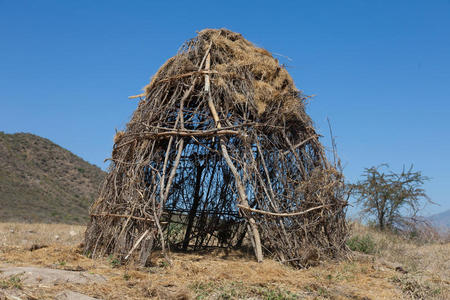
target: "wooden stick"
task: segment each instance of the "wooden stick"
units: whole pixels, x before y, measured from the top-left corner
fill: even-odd
[[[182,138],[179,144],[177,156],[173,167],[172,168],[170,176],[168,182],[164,188],[161,184],[161,201],[160,212],[161,212],[170,189],[173,178],[175,176],[176,170],[178,166],[180,158],[184,145],[184,141]],[[184,102],[190,95],[194,89],[196,84],[197,78],[195,78],[192,83],[190,87],[184,94],[180,101],[180,109],[174,128],[175,130],[179,119],[181,119],[181,126],[184,130],[183,106]],[[203,68],[203,64],[206,58],[209,57],[209,52],[213,43],[211,42],[203,58],[198,70],[199,72]],[[166,153],[166,159],[168,156],[169,152]],[[164,173],[163,174],[163,181],[164,179]],[[171,143],[172,137],[169,143]],[[166,166],[166,160],[165,163]]]
[[[194,75],[211,74],[218,74],[218,72],[216,71],[207,71],[202,70],[198,71],[195,71],[182,74],[166,78],[160,80],[154,83],[157,84],[162,82],[166,82],[168,81],[182,78],[187,77]]]
[[[153,84],[156,84],[173,80],[191,76],[194,75],[213,74],[218,74],[218,72],[216,71],[209,71],[202,70],[198,71],[195,71],[182,74],[175,76],[165,78],[158,81]],[[128,96],[128,99],[132,99],[141,98],[146,96],[146,93],[142,93],[137,95]],[[209,78],[209,75],[205,75],[208,76]]]
[[[132,99],[140,98],[145,96],[145,93],[141,93],[141,94],[130,96],[127,98]]]
[[[282,153],[285,155],[292,151],[308,142],[310,140],[317,137],[317,135],[313,135],[308,138],[302,141],[294,146],[291,147],[291,149],[284,152]]]
[[[174,162],[167,184],[166,184],[164,196],[160,204],[162,209],[167,198],[170,190],[171,185],[175,176],[180,160],[181,156],[184,146],[184,141],[182,138],[179,143],[177,151],[177,155]]]
[[[302,161],[298,155],[298,154],[293,147],[292,143],[289,140],[285,133],[286,132],[283,132],[283,136],[285,140],[289,146],[297,161],[296,167],[297,165],[297,167],[301,172],[304,178],[306,178],[307,174],[302,162]]]
[[[238,172],[229,156],[226,146],[223,140],[219,136],[220,145],[223,156],[235,179],[235,184],[237,188],[239,195],[240,201],[243,205],[247,207],[249,206],[246,195],[245,190],[242,183]],[[253,217],[249,217],[248,219],[254,241],[255,254],[258,262],[263,262],[263,256],[261,242],[259,233],[256,224],[256,222]],[[208,105],[209,107],[217,128],[221,129],[221,124],[211,96],[211,92],[208,85]],[[210,55],[208,54],[205,65],[209,67],[210,65]],[[206,84],[205,89],[206,91]]]
[[[173,140],[173,136],[170,137],[165,157],[163,167],[163,171],[162,176],[160,180],[160,198],[162,203],[164,203],[164,192],[166,187],[165,184],[166,167],[167,167],[170,151]],[[184,99],[187,98],[193,89],[195,85],[195,79],[193,83],[190,87],[184,94],[181,100],[181,103],[183,103]],[[180,117],[180,114],[178,114],[177,118],[174,125],[173,129],[176,130],[177,128]],[[163,205],[162,205],[160,210],[159,215],[161,214]]]
[[[133,246],[132,248],[129,252],[125,257],[124,259],[127,260],[128,258],[137,247],[143,239],[149,232],[149,229],[147,229],[136,242]]]
[[[205,88],[204,86],[205,91],[209,93],[210,91],[210,81],[209,74],[210,73],[206,73],[205,76]],[[208,54],[206,61],[205,67],[206,71],[208,71],[209,72],[210,68],[210,55]]]
[[[253,122],[246,122],[241,124],[236,125],[218,128],[214,128],[202,130],[198,130],[188,129],[185,128],[181,131],[192,132],[216,132],[220,130],[228,130],[237,129],[245,127],[255,127],[259,125]],[[149,129],[163,130],[163,132],[168,129],[167,127],[155,126],[150,125],[142,123],[140,124],[144,125],[147,129],[151,130]],[[196,111],[192,111],[186,110],[184,111],[191,112],[192,112],[194,115]],[[138,134],[133,134],[136,135],[140,135]],[[175,130],[179,130],[181,129],[177,129]],[[145,130],[144,133],[146,132]]]
[[[91,216],[98,217],[109,217],[126,218],[130,218],[138,220],[150,222],[154,222],[155,221],[149,218],[138,217],[130,215],[114,214],[90,214]]]
[[[266,165],[262,149],[261,149],[259,141],[258,140],[256,144],[259,155],[260,160],[263,166],[266,176],[266,178],[270,192],[270,197],[268,194],[267,196],[273,209],[274,209],[277,213],[279,208],[277,202],[274,201],[276,201],[276,197],[272,187],[272,181],[271,181],[268,169]],[[286,240],[286,241],[291,249],[292,248],[292,244],[290,238],[289,240],[288,236],[284,223],[282,219],[279,219],[278,222]],[[262,179],[260,174],[259,173],[257,169],[256,172],[259,178],[260,178],[261,184],[266,194],[267,194],[267,192],[266,185]],[[256,168],[256,162],[252,155],[252,158],[254,162]]]
[[[241,134],[237,131],[231,130],[223,130],[215,129],[217,130],[197,131],[193,131],[177,130],[155,133],[145,132],[137,136],[137,137],[144,138],[161,137],[170,136],[202,136],[223,135],[239,135]]]
[[[302,215],[307,213],[318,209],[328,207],[332,205],[323,205],[308,209],[304,211],[299,212],[285,213],[275,213],[261,210],[255,209],[249,207],[244,205],[238,204],[237,206],[242,209],[261,214],[284,217],[295,216]]]
[[[158,214],[156,213],[156,209],[155,200],[153,200],[155,222],[157,226],[160,235],[162,251],[167,261],[171,263],[166,250],[165,247],[163,232],[159,220],[159,216],[162,214],[165,202],[167,200],[172,183],[176,174],[176,171],[178,167],[184,146],[184,139],[181,139],[178,144],[177,153],[176,157],[168,178],[167,182],[164,187],[164,182],[161,183],[160,201],[159,204]],[[184,102],[191,94],[195,87],[197,79],[195,77],[192,83],[188,90],[186,90],[183,96],[180,100],[180,106],[178,115],[172,132],[185,132],[184,127],[184,119],[183,112]],[[203,67],[203,63],[208,55],[212,45],[212,41],[199,67],[199,72]],[[167,159],[169,152],[167,152],[164,164],[163,177],[163,181],[165,176],[165,168],[167,164]],[[177,129],[177,124],[179,120],[181,129],[182,130]],[[169,144],[171,144],[173,138],[173,134],[170,138]]]
[[[153,204],[154,208],[153,211],[157,227],[160,237],[162,252],[167,262],[171,265],[172,263],[170,259],[166,250],[165,245],[164,237],[162,228],[158,219],[158,217],[156,213],[155,200],[153,200]],[[163,206],[162,204],[161,206]]]

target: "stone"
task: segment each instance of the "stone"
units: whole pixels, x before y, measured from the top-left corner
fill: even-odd
[[[95,300],[98,298],[94,298],[81,293],[75,292],[68,290],[66,290],[56,295],[55,300]]]
[[[52,285],[66,283],[86,284],[95,282],[96,283],[102,283],[107,281],[103,276],[96,274],[91,274],[87,272],[68,271],[64,270],[46,268],[32,267],[5,267],[0,269],[0,278],[7,278],[13,276],[18,276],[21,278],[21,282],[26,285]]]

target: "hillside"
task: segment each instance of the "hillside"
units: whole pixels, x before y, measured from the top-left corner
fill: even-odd
[[[429,217],[428,218],[436,228],[443,230],[449,230],[450,228],[450,209],[443,212],[436,214],[433,215]]]
[[[85,223],[88,219],[88,208],[91,202],[96,196],[105,173],[99,168],[90,164],[67,150],[55,144],[49,140],[32,134],[25,133],[7,134],[0,132],[0,221],[42,222],[47,223],[59,222],[64,223]]]

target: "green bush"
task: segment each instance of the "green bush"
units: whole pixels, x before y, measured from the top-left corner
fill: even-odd
[[[355,236],[351,238],[347,241],[347,245],[352,251],[356,251],[361,252],[367,254],[371,254],[375,253],[376,245],[371,236],[367,234],[368,235],[360,236]]]

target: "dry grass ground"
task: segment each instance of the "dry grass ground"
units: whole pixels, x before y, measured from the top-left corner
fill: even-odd
[[[392,279],[392,280],[400,285],[404,293],[414,298],[422,298],[427,299],[431,298],[446,299],[450,299],[450,265],[450,244],[448,238],[440,241],[426,242],[418,240],[403,238],[395,234],[385,232],[381,232],[375,229],[368,228],[357,223],[353,223],[352,237],[365,237],[372,241],[373,247],[371,253],[377,262],[386,265],[400,267],[403,271]]]
[[[84,270],[93,274],[99,274],[108,279],[105,283],[79,284],[64,283],[46,286],[27,286],[21,282],[20,277],[3,279],[0,283],[0,300],[3,291],[20,291],[23,299],[52,299],[59,291],[70,290],[103,299],[145,299],[152,298],[175,299],[240,299],[244,298],[263,299],[389,299],[428,298],[445,299],[449,292],[449,263],[450,244],[435,243],[422,245],[402,240],[395,236],[377,232],[358,225],[354,226],[354,236],[368,236],[373,243],[372,254],[354,254],[352,259],[340,262],[325,262],[315,267],[304,270],[294,270],[269,259],[259,264],[246,254],[241,252],[224,253],[218,251],[200,254],[172,253],[173,264],[169,265],[156,254],[153,260],[154,266],[146,268],[118,266],[117,261],[112,257],[101,260],[91,260],[82,255],[79,245],[83,238],[84,226],[1,223],[0,228],[0,266],[38,266],[59,269],[80,271]],[[31,251],[33,245],[46,245],[46,247]]]

